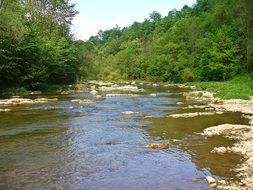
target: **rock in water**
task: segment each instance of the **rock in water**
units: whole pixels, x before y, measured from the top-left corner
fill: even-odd
[[[0,109],[0,112],[10,112],[12,110],[10,109]]]
[[[147,144],[144,146],[145,148],[158,149],[165,149],[169,148],[170,145],[168,144],[164,144],[154,143],[150,143],[152,144]]]
[[[216,181],[213,177],[209,176],[207,176],[205,177],[210,187],[216,187],[217,185]]]
[[[94,95],[98,94],[98,90],[97,92],[94,88],[91,92],[90,90],[90,94]]]
[[[93,100],[85,99],[75,99],[70,101],[74,103],[83,104],[94,103],[94,101]]]
[[[125,115],[139,114],[139,112],[129,111],[125,111],[121,113]]]

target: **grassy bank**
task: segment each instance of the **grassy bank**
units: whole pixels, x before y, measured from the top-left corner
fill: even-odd
[[[246,99],[246,100],[250,99],[251,96],[253,96],[253,76],[252,76],[246,75],[248,76],[238,76],[231,80],[222,82],[202,82],[190,83],[203,90],[207,90],[215,93],[215,95],[224,99]]]

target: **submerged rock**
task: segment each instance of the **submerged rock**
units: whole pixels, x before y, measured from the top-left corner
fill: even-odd
[[[101,91],[126,91],[139,92],[144,91],[144,89],[140,89],[136,86],[128,85],[122,86],[114,85],[116,86],[112,86],[106,87],[108,86],[103,86],[99,88]]]
[[[106,94],[106,97],[120,97],[125,96],[136,97],[141,95],[135,94]]]
[[[139,112],[129,111],[125,111],[120,113],[123,113],[121,114],[128,115],[139,114]]]
[[[253,128],[247,125],[240,125],[226,124],[222,124],[224,125],[213,126],[215,127],[210,127],[204,130],[203,133],[206,136],[225,135],[223,136],[231,135],[231,131],[232,133],[233,131],[238,133],[239,132],[252,130],[250,129]],[[233,136],[234,136],[237,134],[235,133]]]
[[[166,143],[166,144],[153,143],[149,144],[147,144],[143,147],[147,148],[156,149],[168,149],[170,146],[171,145]]]
[[[73,99],[75,100],[71,100],[71,102],[81,104],[94,103],[94,100],[86,99]]]
[[[188,118],[200,116],[206,116],[218,114],[223,114],[223,112],[197,112],[193,113],[189,113],[177,114],[172,114],[166,117],[179,118]]]
[[[96,95],[96,98],[102,98],[102,95]]]
[[[0,112],[10,112],[12,110],[10,109],[0,109]]]
[[[203,134],[207,136],[222,135],[228,138],[237,140],[237,143],[234,144],[233,147],[229,148],[230,147],[224,148],[214,148],[215,151],[222,152],[226,151],[241,154],[245,159],[242,164],[237,167],[234,171],[239,172],[238,177],[240,177],[241,183],[233,183],[229,182],[227,185],[219,184],[219,185],[221,189],[240,189],[244,190],[253,189],[253,169],[252,171],[253,165],[253,127],[251,126],[246,125],[242,125],[224,124],[225,125],[221,125],[208,128],[204,130]]]
[[[33,101],[36,103],[41,103],[54,102],[58,101],[58,99],[56,98],[49,99],[47,98],[38,98]]]
[[[8,99],[0,100],[0,105],[6,106],[10,105],[14,105],[31,104],[44,103],[55,102],[59,100],[56,98],[49,99],[47,98],[39,98],[35,99],[19,98],[10,98],[12,99]]]
[[[144,119],[152,119],[154,117],[152,116],[145,116]]]

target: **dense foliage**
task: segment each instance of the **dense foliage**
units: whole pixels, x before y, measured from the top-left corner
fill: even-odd
[[[93,72],[90,77],[110,80],[123,79],[142,79],[166,81],[180,82],[195,81],[212,81],[225,80],[241,73],[250,73],[253,69],[253,4],[252,0],[198,0],[196,4],[192,7],[184,6],[181,11],[174,10],[169,12],[167,16],[163,18],[158,12],[151,13],[148,19],[141,23],[135,22],[132,26],[121,29],[118,27],[105,31],[100,31],[97,35],[90,38],[84,45],[84,56],[85,62]]]
[[[131,26],[122,29],[118,27],[105,31],[99,31],[97,35],[92,37],[86,42],[74,40],[70,33],[71,20],[77,14],[70,0],[0,0],[0,90],[8,88],[24,87],[28,89],[47,89],[50,84],[62,85],[74,83],[78,79],[87,79],[87,78],[108,80],[129,79],[153,80],[179,82],[200,81],[222,81],[243,73],[253,73],[253,0],[200,0],[192,7],[184,6],[180,11],[172,10],[164,18],[157,12],[152,12],[144,22],[135,22]]]
[[[78,47],[70,35],[70,28],[71,20],[77,13],[74,9],[74,5],[68,0],[10,0],[1,0],[0,7],[0,89],[8,88],[23,87],[30,89],[40,89],[47,88],[49,84],[61,85],[74,83],[79,74],[79,68],[82,60],[78,53],[80,53]]]

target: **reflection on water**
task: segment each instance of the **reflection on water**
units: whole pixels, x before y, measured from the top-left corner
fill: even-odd
[[[206,139],[197,134],[207,127],[224,123],[244,123],[249,122],[241,118],[239,113],[226,113],[222,115],[204,116],[185,119],[175,119],[166,117],[166,114],[183,112],[180,108],[188,105],[180,93],[185,89],[169,88],[146,88],[147,92],[138,97],[111,97],[96,99],[96,103],[86,104],[77,104],[70,101],[75,98],[96,98],[86,93],[67,95],[46,95],[50,97],[55,96],[59,97],[59,102],[49,104],[12,106],[13,112],[0,114],[0,189],[127,189],[209,189],[203,177],[211,174],[221,177],[234,177],[235,174],[230,171],[240,160],[239,155],[225,155],[209,154],[213,147],[222,145],[231,145],[232,142],[220,137],[215,137]],[[144,148],[146,143],[168,141],[172,146],[166,150],[152,150]],[[122,111],[134,111],[140,113],[135,115],[121,115]],[[143,119],[146,115],[155,117],[152,119]],[[157,93],[156,97],[148,95],[153,92]],[[176,105],[180,101],[184,105]]]

